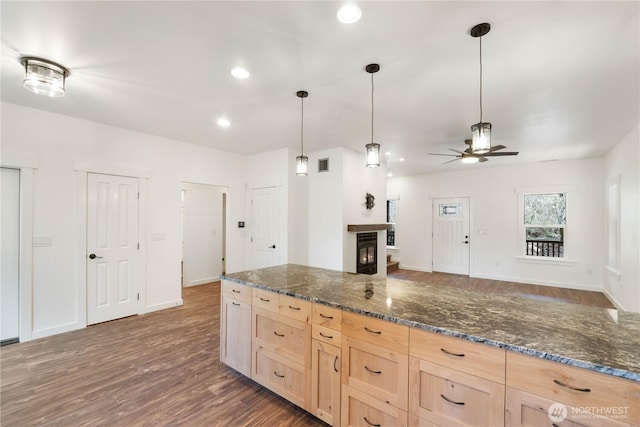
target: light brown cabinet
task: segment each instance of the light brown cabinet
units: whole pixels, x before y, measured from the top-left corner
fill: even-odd
[[[237,371],[247,376],[251,376],[251,287],[223,281],[222,285],[220,331],[220,360]]]

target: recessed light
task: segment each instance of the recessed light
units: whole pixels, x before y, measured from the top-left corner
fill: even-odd
[[[393,177],[393,173],[389,172],[388,174],[387,172],[387,177]]]
[[[385,156],[390,156],[391,154],[391,152],[385,152],[385,154],[384,152]]]
[[[404,162],[405,160],[405,158],[400,158],[398,159],[400,162]]]
[[[340,22],[348,24],[354,23],[358,21],[361,17],[362,13],[361,9],[355,4],[347,4],[342,6],[337,13],[337,18]]]
[[[241,79],[245,79],[249,77],[250,75],[249,71],[242,67],[237,66],[239,67],[235,67],[231,70],[231,74],[236,78]]]
[[[230,122],[227,118],[223,117],[217,120],[217,124],[221,127],[229,127],[231,123]]]

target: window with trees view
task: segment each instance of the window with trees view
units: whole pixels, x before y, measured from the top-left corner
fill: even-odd
[[[566,193],[545,193],[543,194],[523,194],[523,200],[525,243],[525,256],[565,258],[565,245],[567,218],[567,212]]]

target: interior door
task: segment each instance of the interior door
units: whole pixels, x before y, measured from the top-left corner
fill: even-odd
[[[251,268],[260,268],[277,265],[279,264],[278,219],[277,205],[278,189],[275,187],[264,188],[251,190]]]
[[[1,256],[0,321],[0,342],[4,343],[17,342],[19,337],[19,287],[20,215],[20,170],[1,167],[0,187],[1,203]]]
[[[137,280],[138,258],[138,178],[96,174],[89,173],[87,191],[87,324],[93,324],[137,314],[138,288]]]
[[[470,245],[469,222],[469,198],[449,198],[447,199],[433,199],[433,222],[432,226],[433,236],[433,271],[469,275],[469,249]]]

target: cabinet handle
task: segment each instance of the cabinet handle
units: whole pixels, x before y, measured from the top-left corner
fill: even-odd
[[[320,317],[325,318],[323,319],[328,319],[330,320],[335,318],[332,316],[328,316],[321,313],[319,313]]]
[[[264,302],[270,302],[270,299],[265,299],[261,297],[259,299]]]
[[[298,311],[302,308],[298,307],[294,307],[290,305],[289,304],[288,308],[294,310]]]
[[[377,331],[371,330],[367,327],[364,327],[364,330],[369,333],[379,335],[383,334],[382,333],[381,331]]]
[[[553,423],[552,426],[553,427],[561,427],[557,424]]]
[[[375,424],[369,421],[366,416],[364,417],[363,417],[365,422],[369,425],[373,427],[381,427],[381,424]]]
[[[441,398],[448,402],[453,404],[462,406],[466,404],[463,402],[457,402],[452,400],[448,398],[442,394],[441,393]]]
[[[234,293],[239,293],[237,294],[241,293],[241,291],[234,289],[232,289],[233,294]]]
[[[319,335],[323,337],[323,338],[332,339],[333,339],[333,336],[329,335],[326,335],[321,332],[319,332]]]
[[[240,304],[235,302],[232,302],[232,305],[236,306],[240,306]]]
[[[554,383],[568,389],[575,391],[583,392],[586,393],[592,391],[588,388],[577,388],[562,382],[556,379],[554,379]]]
[[[382,371],[376,371],[372,370],[366,365],[364,365],[365,370],[372,374],[382,374]]]
[[[334,361],[333,368],[334,366],[334,371],[337,372],[338,372],[338,370],[336,366],[336,365],[338,361],[338,357],[336,354]]]
[[[274,331],[274,335],[275,335],[279,337],[283,337],[285,336],[284,334],[280,334],[276,331]]]
[[[453,356],[459,357],[463,357],[466,355],[463,353],[454,353],[450,352],[443,348],[439,349],[444,353]]]
[[[284,378],[286,376],[284,375],[280,375],[277,373],[278,372],[274,370],[274,375],[280,378]]]

